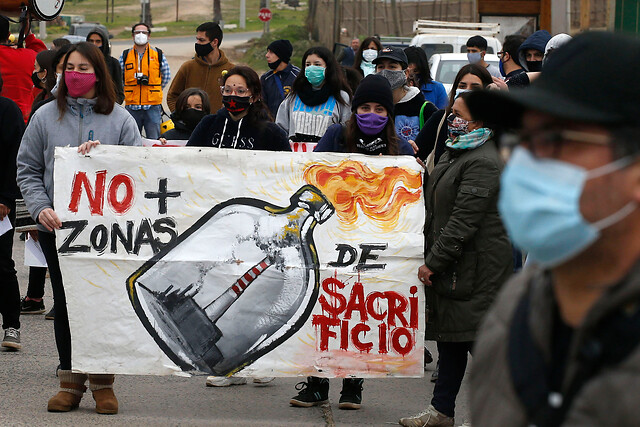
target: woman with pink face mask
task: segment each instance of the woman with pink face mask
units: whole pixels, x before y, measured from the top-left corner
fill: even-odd
[[[98,144],[141,146],[141,138],[135,120],[124,108],[116,104],[116,95],[114,86],[101,51],[92,44],[83,42],[72,46],[64,58],[63,73],[58,88],[56,101],[42,106],[33,115],[23,137],[17,159],[18,171],[17,180],[29,212],[38,225],[38,237],[49,268],[54,297],[55,318],[54,323],[55,336],[60,362],[58,374],[60,381],[60,391],[48,401],[48,410],[52,412],[66,412],[77,408],[86,388],[85,383],[87,379],[96,403],[96,412],[103,414],[113,414],[118,412],[118,404],[112,389],[114,376],[109,374],[96,375],[73,372],[71,364],[71,340],[65,293],[58,260],[54,230],[62,226],[53,201],[53,172],[55,147],[76,146],[80,154],[86,154]]]

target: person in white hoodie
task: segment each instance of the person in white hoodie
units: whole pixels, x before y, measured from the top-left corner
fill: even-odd
[[[102,53],[95,45],[84,42],[72,46],[64,59],[64,73],[59,83],[55,102],[49,102],[34,113],[22,139],[17,159],[17,181],[30,214],[38,224],[38,237],[49,268],[54,297],[55,320],[54,329],[60,364],[58,375],[60,380],[60,391],[48,401],[48,411],[53,412],[66,412],[77,408],[86,388],[84,384],[89,378],[89,385],[96,403],[96,412],[103,414],[113,414],[118,412],[118,404],[112,389],[114,375],[108,374],[97,375],[74,372],[71,365],[71,339],[64,287],[59,265],[54,230],[60,228],[62,224],[56,212],[60,207],[53,204],[54,181],[53,176],[55,147],[71,146],[78,147],[78,153],[86,154],[94,147],[100,144],[141,146],[141,139],[135,119],[122,107],[116,104],[116,92]]]

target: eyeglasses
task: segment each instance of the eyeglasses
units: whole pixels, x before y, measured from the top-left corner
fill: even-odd
[[[149,31],[139,30],[141,31],[134,31],[134,34],[143,34],[148,35],[149,33]]]
[[[511,149],[520,144],[524,146],[536,157],[557,157],[562,145],[566,142],[575,142],[588,144],[605,146],[611,144],[611,137],[607,135],[597,134],[574,130],[544,129],[531,132],[506,133],[501,136],[500,143],[504,148]]]
[[[502,56],[503,56],[505,52],[503,51],[498,51],[496,55],[500,58],[502,58]]]
[[[248,96],[250,95],[250,91],[248,89],[239,87],[223,86],[220,87],[221,91],[221,94],[226,96],[231,94],[235,92],[236,96]]]

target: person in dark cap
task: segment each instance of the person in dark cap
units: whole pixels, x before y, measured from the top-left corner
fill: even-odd
[[[477,35],[469,38],[466,44],[466,50],[469,63],[473,64],[477,64],[487,69],[492,76],[499,78],[501,78],[500,70],[494,65],[487,63],[484,59],[487,52],[487,40],[481,36]]]
[[[640,193],[640,84],[635,76],[640,54],[640,40],[604,31],[579,34],[551,56],[539,78],[525,90],[474,92],[469,97],[469,109],[478,117],[518,129],[511,142],[513,150],[501,179],[499,210],[513,242],[528,253],[527,267],[506,285],[485,320],[475,347],[471,384],[471,406],[474,426],[584,426],[591,425],[636,426],[640,417],[640,408],[637,389],[640,379]],[[616,78],[611,78],[611,70],[617,70]]]
[[[116,103],[121,104],[124,100],[124,90],[122,76],[122,71],[118,59],[111,56],[111,48],[108,33],[103,29],[99,27],[96,27],[87,34],[86,41],[92,43],[101,50],[105,58],[107,68],[112,79],[116,90]]]
[[[300,68],[289,63],[293,52],[293,47],[289,40],[281,39],[272,42],[268,45],[265,57],[270,70],[262,75],[260,78],[262,86],[262,98],[274,118],[276,117],[279,106],[291,90],[293,83],[300,72]]]
[[[414,86],[408,86],[407,81],[408,59],[402,48],[386,47],[379,52],[373,63],[376,67],[376,73],[383,76],[389,81],[393,95],[396,132],[399,138],[406,142],[415,140],[425,122],[424,117],[429,118],[431,114],[438,110],[435,105],[426,101],[420,89]]]

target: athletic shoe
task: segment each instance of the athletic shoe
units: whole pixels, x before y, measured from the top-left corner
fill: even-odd
[[[359,409],[361,406],[362,399],[363,379],[359,378],[350,378],[343,380],[343,387],[341,392],[341,396],[339,402],[339,409]]]
[[[299,382],[295,387],[299,392],[297,396],[291,398],[290,403],[292,406],[303,407],[309,407],[319,405],[328,402],[329,381],[325,378],[311,377],[307,377],[307,382]]]
[[[21,348],[20,337],[20,333],[19,329],[13,328],[7,328],[4,333],[4,337],[1,346],[11,350],[18,350]]]
[[[46,311],[43,300],[37,301],[31,299],[27,299],[27,297],[23,297],[21,300],[21,314],[41,314]]]
[[[242,385],[247,383],[247,377],[242,377],[232,376],[228,377],[212,376],[208,376],[206,380],[206,386],[215,387],[225,387],[233,385]]]
[[[275,377],[255,377],[254,376],[253,381],[254,384],[263,385],[270,383],[275,380]]]
[[[433,357],[432,355],[425,345],[424,348],[424,366],[425,366],[433,362]]]
[[[428,409],[417,415],[410,417],[400,419],[398,423],[402,426],[407,427],[454,427],[454,417],[449,417],[436,410],[431,404]]]
[[[53,306],[52,309],[46,314],[45,315],[45,319],[48,320],[54,320],[55,318],[55,314]]]

